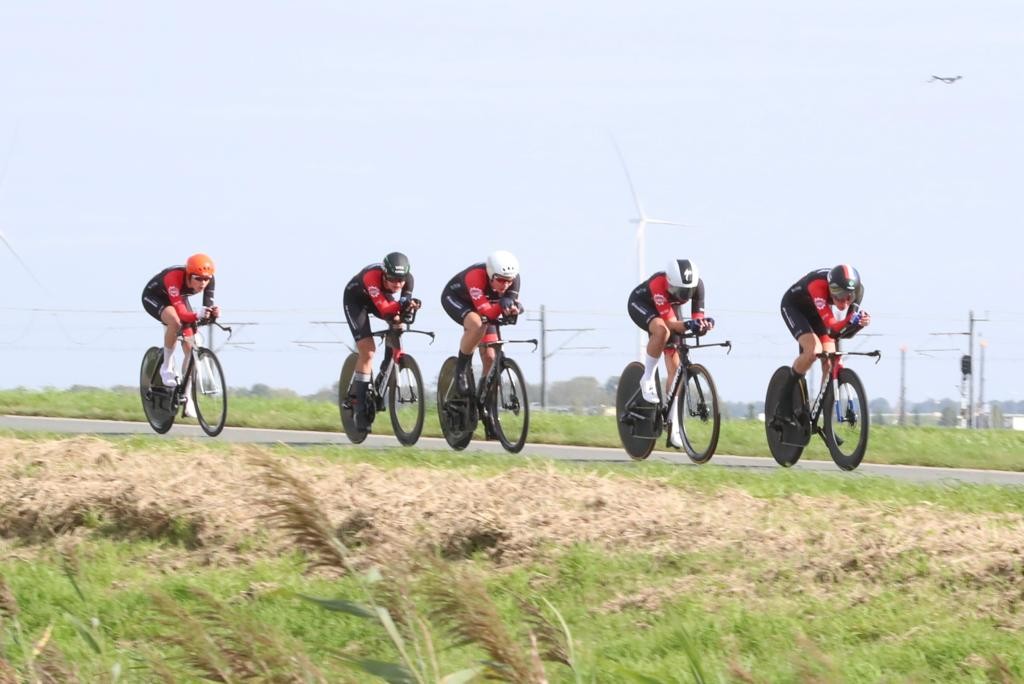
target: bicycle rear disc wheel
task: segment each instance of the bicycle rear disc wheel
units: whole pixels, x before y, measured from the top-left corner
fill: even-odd
[[[862,382],[853,370],[843,367],[838,375],[839,397],[835,397],[835,384],[831,383],[826,391],[824,399],[824,431],[828,448],[835,463],[841,470],[850,471],[856,469],[865,455],[868,443],[869,427],[869,411],[868,402]]]
[[[158,347],[151,347],[145,352],[140,371],[140,393],[142,404],[147,421],[155,432],[162,434],[167,433],[174,423],[177,408],[173,406],[173,388],[164,387],[160,378],[159,369],[163,361],[163,350]]]
[[[471,404],[473,398],[459,394],[455,385],[455,373],[457,358],[453,356],[446,359],[441,368],[437,385],[437,413],[442,432],[449,446],[456,450],[465,449],[471,441],[477,422]]]
[[[679,402],[679,412],[676,418],[679,422],[684,447],[691,461],[698,464],[706,463],[713,456],[719,439],[721,420],[717,391],[713,379],[706,368],[698,364],[693,364],[687,370],[687,380],[684,393]]]
[[[505,358],[496,383],[489,398],[490,416],[495,434],[505,449],[512,453],[519,453],[525,445],[529,428],[529,406],[526,385],[522,372],[515,361]]]
[[[405,446],[412,446],[417,442],[422,432],[425,411],[422,376],[417,363],[410,355],[402,354],[395,366],[388,383],[388,405],[393,431],[399,442]]]
[[[645,460],[653,450],[656,441],[662,430],[659,412],[661,406],[648,403],[642,398],[639,383],[644,371],[643,365],[638,362],[632,362],[626,366],[620,377],[616,395],[616,417],[620,439],[624,449],[633,460]],[[661,384],[656,375],[656,383],[660,397]]]
[[[192,398],[196,410],[198,423],[208,436],[218,436],[225,426],[227,414],[227,390],[222,368],[214,352],[207,348],[196,348],[196,360],[193,371]]]
[[[784,467],[790,467],[796,463],[802,455],[803,447],[794,446],[783,443],[783,426],[776,421],[776,411],[782,396],[782,391],[791,372],[789,366],[782,366],[775,371],[768,385],[765,402],[765,428],[768,445],[772,455],[778,464]],[[793,406],[798,406],[803,400],[802,390],[798,385],[794,390]]]
[[[367,431],[358,429],[355,418],[355,410],[354,397],[349,393],[358,357],[357,353],[351,353],[344,361],[339,379],[338,390],[338,402],[341,422],[343,430],[350,442],[354,444],[360,444],[366,439]],[[369,401],[369,388],[366,396]]]

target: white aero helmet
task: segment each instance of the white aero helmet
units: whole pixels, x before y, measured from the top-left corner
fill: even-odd
[[[497,276],[510,279],[515,278],[519,273],[519,264],[518,260],[512,253],[502,250],[498,250],[487,256],[486,263],[486,269],[489,279]]]
[[[674,292],[679,293],[697,287],[700,277],[699,271],[696,265],[687,259],[671,259],[667,265],[666,270],[666,274],[670,289]]]

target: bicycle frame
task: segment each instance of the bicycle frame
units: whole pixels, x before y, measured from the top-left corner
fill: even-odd
[[[164,387],[153,387],[152,391],[159,392],[164,390],[171,398],[171,406],[175,410],[184,403],[186,397],[185,392],[191,378],[194,382],[193,374],[197,361],[198,348],[202,346],[202,340],[198,328],[204,325],[213,325],[228,333],[228,340],[230,340],[233,328],[221,324],[214,320],[203,323],[186,324],[195,332],[190,341],[183,333],[179,333],[177,338],[184,350],[186,343],[191,351],[186,355],[182,371],[181,381],[172,389]],[[158,367],[154,371],[153,380],[159,372]]]
[[[497,322],[499,339],[493,341],[479,343],[478,348],[495,348],[495,357],[487,373],[482,380],[481,390],[476,397],[478,407],[483,408],[485,400],[495,386],[499,384],[499,375],[505,355],[503,348],[504,344],[532,344],[535,352],[539,344],[538,340],[534,338],[521,340],[504,340],[500,338],[500,327],[503,323]]]
[[[727,354],[731,353],[731,341],[727,340],[721,343],[705,344],[700,343],[700,337],[695,337],[697,344],[687,345],[682,339],[676,348],[680,356],[679,363],[670,385],[670,390],[659,406],[663,424],[668,424],[672,422],[671,407],[684,382],[687,370],[693,365],[689,358],[690,349],[716,347],[727,347]],[[694,337],[694,334],[686,334],[681,338]]]
[[[880,359],[881,353],[878,349],[871,352],[843,352],[838,349],[833,352],[821,352],[817,354],[817,358],[828,361],[830,366],[828,375],[823,375],[818,392],[813,403],[810,404],[809,411],[810,422],[815,432],[823,437],[822,428],[818,425],[818,421],[824,409],[824,398],[830,382],[833,386],[834,406],[837,420],[843,423],[844,419],[841,407],[844,400],[840,391],[839,375],[843,368],[843,356],[865,356],[874,357],[877,365]]]
[[[378,410],[383,410],[383,404],[390,379],[399,361],[404,354],[401,343],[402,334],[409,333],[421,334],[430,337],[431,345],[435,338],[435,333],[427,331],[417,330],[403,327],[407,324],[403,323],[370,333],[374,337],[380,337],[385,347],[385,353],[379,367],[378,372],[372,383]]]

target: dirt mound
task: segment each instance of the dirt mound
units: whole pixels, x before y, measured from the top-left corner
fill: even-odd
[[[455,559],[483,553],[500,565],[511,565],[546,556],[577,542],[609,549],[669,556],[690,551],[743,555],[743,576],[720,579],[720,591],[756,593],[765,582],[824,591],[840,579],[857,576],[869,593],[873,585],[916,579],[893,570],[909,559],[923,559],[930,575],[945,574],[956,584],[1006,587],[999,600],[1021,603],[1024,591],[1024,517],[1014,514],[956,513],[925,505],[904,507],[793,495],[783,499],[759,499],[738,488],[709,493],[669,486],[661,481],[561,471],[535,464],[485,477],[468,472],[425,468],[382,469],[369,464],[337,465],[299,453],[285,457],[289,471],[311,486],[343,541],[365,559],[384,560],[408,557],[424,550]],[[213,453],[196,444],[187,453],[174,446],[147,452],[128,451],[94,438],[79,438],[52,442],[0,439],[0,536],[7,540],[0,551],[25,551],[62,535],[87,534],[170,540],[187,554],[202,554],[202,562],[234,563],[254,554],[279,554],[293,546],[261,521],[263,489],[249,460],[252,447]],[[611,611],[639,602],[651,606],[703,579],[691,572],[669,584],[604,606]]]

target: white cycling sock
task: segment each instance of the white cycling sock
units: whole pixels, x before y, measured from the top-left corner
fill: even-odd
[[[165,347],[163,351],[163,369],[170,369],[174,367],[174,349]]]
[[[653,357],[649,355],[645,354],[644,362],[645,368],[644,374],[642,380],[645,382],[650,381],[657,369],[658,363],[660,359],[657,357]]]

